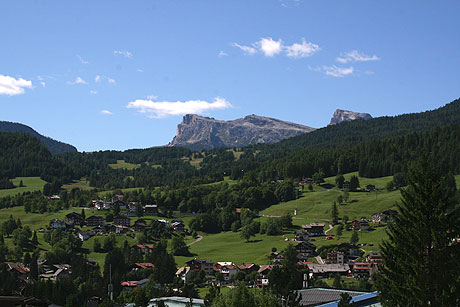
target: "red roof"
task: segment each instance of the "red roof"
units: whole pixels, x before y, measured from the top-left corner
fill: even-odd
[[[154,265],[151,263],[135,263],[135,265],[143,269],[152,268],[154,268]]]
[[[136,287],[137,285],[137,281],[124,281],[126,282],[121,282],[121,285],[125,287]]]
[[[374,262],[369,263],[367,262],[361,262],[359,263],[354,263],[353,269],[368,270],[370,270],[374,264]]]

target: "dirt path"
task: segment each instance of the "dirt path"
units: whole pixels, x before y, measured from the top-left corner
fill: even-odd
[[[203,236],[199,235],[198,234],[198,238],[194,241],[186,245],[189,246],[190,246],[202,240],[203,238]]]
[[[332,231],[333,227],[332,225],[331,225],[329,225],[329,227],[325,232],[326,235],[331,229]]]

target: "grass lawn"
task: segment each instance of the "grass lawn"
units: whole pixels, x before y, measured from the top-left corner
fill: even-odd
[[[117,163],[113,164],[109,164],[109,168],[110,167],[114,169],[125,169],[130,170],[141,167],[140,166],[140,164],[136,164],[128,163],[123,160],[117,160]]]
[[[247,263],[266,264],[268,261],[267,257],[271,252],[272,247],[276,247],[280,251],[287,246],[289,242],[285,241],[283,236],[270,236],[257,234],[255,237],[252,237],[249,243],[240,237],[240,232],[235,233],[230,231],[216,234],[212,234],[204,235],[202,240],[196,243],[190,247],[190,252],[196,256],[187,257],[179,256],[174,257],[178,266],[183,266],[185,262],[196,257],[202,258],[214,261],[231,261],[235,263]]]
[[[17,185],[17,188],[9,189],[4,189],[0,190],[0,197],[11,196],[24,193],[24,192],[43,191],[43,187],[47,182],[43,180],[38,177],[17,177],[11,180],[16,187]],[[25,187],[19,187],[20,182],[22,179],[24,186]]]

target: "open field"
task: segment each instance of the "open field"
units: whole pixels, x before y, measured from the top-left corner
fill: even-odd
[[[17,185],[17,188],[11,189],[4,189],[0,190],[0,197],[11,196],[24,193],[24,192],[43,191],[43,187],[47,182],[43,180],[38,177],[17,177],[11,180],[16,187]],[[24,186],[25,187],[19,187],[20,182],[22,179]]]
[[[84,178],[79,179],[81,180],[73,180],[73,182],[72,183],[63,185],[62,188],[68,192],[69,192],[73,189],[76,188],[83,190],[92,190],[95,188],[90,186],[89,185],[89,181],[88,181]]]
[[[341,190],[335,187],[328,189],[322,186],[314,186],[314,190],[310,191],[306,188],[299,199],[275,205],[268,208],[259,213],[263,215],[267,215],[280,216],[287,213],[293,214],[295,209],[297,209],[297,218],[303,218],[310,221],[319,220],[317,221],[331,220],[330,212],[333,202],[337,200],[338,196],[344,194]],[[372,179],[359,177],[361,187],[370,184],[374,184],[379,191],[377,192],[349,192],[349,199],[347,203],[343,205],[338,205],[339,213],[340,218],[347,215],[350,220],[365,217],[371,217],[372,215],[394,207],[395,202],[399,201],[400,197],[400,191],[393,191],[389,192],[384,189],[385,184],[393,178],[387,177]],[[326,183],[334,184],[335,177],[325,178]],[[353,174],[357,173],[345,174],[347,181]]]
[[[129,170],[137,168],[141,167],[139,166],[141,165],[137,164],[128,163],[123,160],[117,160],[117,163],[113,164],[109,164],[109,168],[110,167],[114,169],[125,169]]]

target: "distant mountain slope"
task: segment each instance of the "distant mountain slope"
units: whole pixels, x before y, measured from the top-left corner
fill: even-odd
[[[340,123],[344,121],[349,121],[359,119],[369,119],[373,117],[370,114],[366,113],[359,113],[346,110],[336,109],[330,122],[329,125],[332,125]]]
[[[40,134],[30,127],[23,124],[4,121],[0,121],[0,132],[19,132],[28,134],[40,140],[49,150],[53,155],[59,154],[67,152],[77,152],[77,149],[73,146],[53,139]]]
[[[177,134],[169,145],[172,146],[182,146],[197,150],[214,148],[219,147],[242,147],[254,144],[263,143],[274,143],[287,138],[313,131],[315,129],[310,127],[263,116],[251,115],[239,119],[227,121],[210,118],[192,114],[188,114],[183,117],[182,123],[178,125]]]

